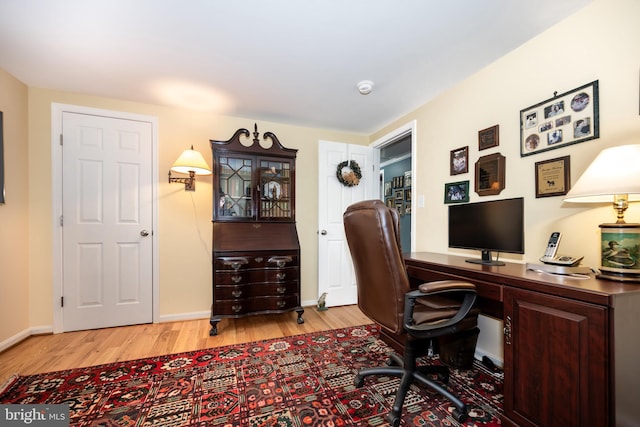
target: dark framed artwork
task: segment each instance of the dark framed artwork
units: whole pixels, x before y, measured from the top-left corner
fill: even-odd
[[[404,215],[404,204],[401,202],[397,202],[396,200],[395,207],[395,208],[399,214],[400,215]]]
[[[594,139],[599,138],[599,107],[598,80],[564,93],[551,98],[520,111],[520,149],[522,157]]]
[[[445,183],[444,188],[444,203],[447,204],[469,202],[469,180],[464,181],[449,183]]]
[[[384,194],[387,198],[388,197],[392,195],[392,185],[391,181],[388,181],[384,183]]]
[[[468,146],[459,148],[450,151],[450,175],[455,175],[469,172],[468,171]]]
[[[404,189],[394,189],[393,192],[393,198],[397,201],[403,201],[404,199]]]
[[[482,150],[490,148],[499,146],[499,125],[495,125],[493,126],[482,130],[478,132],[478,146],[479,150]]]
[[[536,198],[566,195],[570,188],[570,155],[538,162],[535,163],[535,180],[536,186],[535,190]]]
[[[395,199],[392,197],[388,197],[390,198],[386,198],[386,206],[393,209],[394,207],[395,209]]]
[[[5,204],[5,192],[4,171],[4,166],[3,133],[3,113],[4,112],[0,111],[0,204]]]
[[[403,188],[404,186],[404,182],[405,178],[403,174],[402,176],[396,176],[392,178],[392,188],[394,189],[399,188]]]
[[[499,153],[492,154],[480,157],[475,164],[475,191],[479,196],[494,195],[499,194],[505,187],[505,172],[506,158]]]

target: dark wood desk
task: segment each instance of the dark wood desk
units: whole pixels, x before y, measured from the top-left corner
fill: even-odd
[[[404,254],[407,269],[412,285],[435,280],[460,279],[472,282],[477,286],[480,307],[485,314],[502,320],[504,325],[504,424],[515,426],[640,426],[640,296],[640,284],[623,283],[592,278],[583,280],[527,270],[525,265],[512,263],[502,266],[484,266],[465,262],[465,257],[421,252]]]

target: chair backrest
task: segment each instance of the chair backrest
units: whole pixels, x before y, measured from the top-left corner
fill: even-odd
[[[405,267],[400,244],[399,220],[397,211],[389,208],[380,200],[367,200],[349,206],[343,216],[346,237],[354,266],[358,295],[358,306],[364,314],[389,331],[396,334],[403,331],[404,294],[409,291],[410,287]]]

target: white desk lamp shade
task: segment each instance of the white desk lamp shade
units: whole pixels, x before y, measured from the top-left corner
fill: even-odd
[[[619,146],[608,148],[602,151],[590,165],[567,194],[563,201],[579,203],[594,203],[613,202],[613,195],[628,195],[628,201],[640,201],[640,144]]]
[[[213,173],[200,152],[193,150],[192,146],[191,149],[185,150],[176,161],[171,168],[171,170],[179,173],[188,174],[192,171],[197,175],[209,175]]]

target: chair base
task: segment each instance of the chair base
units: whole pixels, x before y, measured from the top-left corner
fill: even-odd
[[[455,408],[452,414],[455,420],[461,423],[465,422],[468,416],[467,405],[451,393],[439,383],[429,378],[428,375],[437,375],[445,385],[448,383],[449,375],[449,369],[445,366],[415,366],[415,359],[407,358],[405,352],[405,360],[401,359],[397,354],[391,354],[387,367],[381,367],[367,368],[359,371],[355,378],[354,384],[358,388],[363,386],[365,377],[376,375],[400,377],[400,383],[391,412],[386,417],[388,422],[394,427],[399,427],[402,413],[402,409],[406,395],[412,383],[416,382],[421,384],[434,390],[452,402]],[[398,366],[390,366],[394,364]]]

